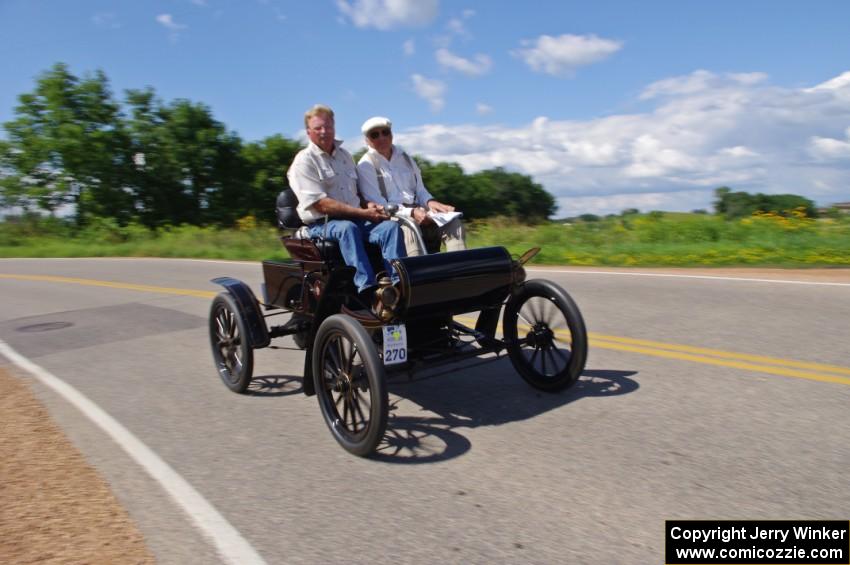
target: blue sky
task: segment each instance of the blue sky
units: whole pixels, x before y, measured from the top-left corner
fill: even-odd
[[[823,205],[850,198],[850,1],[551,1],[319,0],[292,3],[282,0],[75,0],[0,0],[0,122],[12,118],[17,95],[33,89],[35,77],[60,60],[79,76],[97,69],[105,71],[118,98],[125,89],[152,86],[163,100],[186,98],[209,105],[216,118],[249,142],[277,133],[300,139],[303,111],[316,102],[330,104],[337,113],[337,133],[352,151],[363,145],[358,126],[373,114],[392,118],[398,144],[433,161],[456,161],[468,172],[499,166],[530,175],[558,198],[559,215],[618,212],[632,207],[647,211],[710,208],[713,189],[722,185],[752,192],[789,192],[805,195]]]

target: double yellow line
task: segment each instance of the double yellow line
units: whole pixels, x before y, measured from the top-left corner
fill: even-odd
[[[850,368],[824,364],[725,351],[714,349],[593,333],[589,333],[590,347],[630,352],[657,357],[680,360],[770,374],[826,382],[850,385]]]
[[[650,356],[732,368],[756,372],[816,381],[850,385],[850,368],[811,362],[806,362],[678,344],[601,334],[590,332],[589,337],[589,346],[593,348],[614,350]],[[214,291],[207,291],[154,286],[88,279],[67,277],[36,275],[4,274],[0,273],[0,279],[6,279],[74,284],[165,294],[180,295],[211,299],[218,293]],[[559,337],[568,341],[570,337],[566,330],[558,330]],[[464,323],[474,325],[475,319],[464,317],[457,318]]]

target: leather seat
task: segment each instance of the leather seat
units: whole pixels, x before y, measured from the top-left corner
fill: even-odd
[[[285,238],[283,243],[294,259],[307,260],[322,260],[334,262],[343,262],[337,242],[311,238],[304,233],[299,234],[299,230],[305,226],[297,212],[298,199],[291,187],[280,192],[276,200],[276,214],[279,228],[283,230],[292,230],[293,234]],[[301,242],[285,241],[288,239],[297,239]]]
[[[303,233],[303,237],[295,237],[291,236],[282,238],[285,246],[294,259],[309,261],[326,261],[339,264],[344,264],[342,256],[337,242],[318,238],[310,238]],[[297,211],[298,200],[292,188],[287,188],[280,192],[276,200],[276,212],[278,227],[283,230],[289,230],[296,234],[304,225]],[[371,264],[376,272],[384,270],[382,257],[379,246],[368,244],[365,245]]]

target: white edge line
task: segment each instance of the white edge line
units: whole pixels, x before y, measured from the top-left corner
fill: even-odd
[[[740,277],[730,277],[707,275],[694,275],[659,273],[602,271],[572,270],[540,269],[532,269],[525,269],[529,272],[571,274],[613,275],[618,276],[634,276],[657,277],[681,278],[715,280],[769,283],[808,285],[833,286],[850,286],[850,283],[830,282],[804,281],[777,279],[767,279]]]
[[[186,513],[194,524],[208,540],[212,542],[225,563],[236,565],[266,565],[266,562],[229,522],[189,483],[154,452],[120,423],[75,388],[18,353],[0,339],[0,353],[14,364],[30,373],[42,383],[52,389],[80,411],[100,428],[111,438],[160,485]]]

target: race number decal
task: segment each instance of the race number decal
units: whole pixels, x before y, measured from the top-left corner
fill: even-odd
[[[391,325],[383,326],[383,363],[387,365],[402,363],[407,361],[407,344],[406,329],[403,323],[398,325]]]

